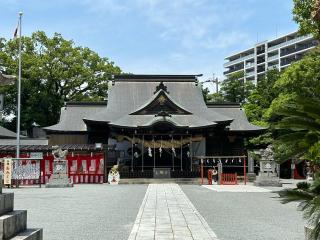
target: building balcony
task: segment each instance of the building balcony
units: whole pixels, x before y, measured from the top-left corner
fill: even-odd
[[[252,72],[246,72],[245,77],[247,78],[255,75],[255,71],[250,71]]]
[[[282,43],[276,45],[268,48],[268,52],[270,52],[279,48],[293,44],[294,44],[307,39],[311,39],[312,37],[311,35],[307,35],[305,36],[301,36],[288,41],[286,41]]]
[[[279,56],[277,55],[273,55],[275,56],[268,57],[268,62],[276,60],[278,60]]]
[[[308,44],[305,44],[307,45],[300,46],[296,48],[288,49],[282,49],[281,54],[280,56],[282,57],[295,53],[306,51],[317,46],[317,43],[312,43]]]
[[[244,70],[243,68],[237,68],[235,69],[234,69],[223,72],[224,75],[227,75],[241,71],[245,71]]]
[[[230,66],[241,62],[252,58],[254,57],[254,54],[251,54],[246,56],[233,60],[234,61],[230,61],[226,63],[225,62],[223,66],[225,67],[229,67]]]
[[[245,66],[247,69],[250,68],[254,67],[256,65],[253,63],[247,63]]]
[[[279,64],[275,64],[277,65],[268,66],[268,68],[266,69],[271,70],[278,69],[279,68]]]

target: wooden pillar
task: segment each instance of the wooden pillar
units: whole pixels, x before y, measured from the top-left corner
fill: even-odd
[[[134,151],[133,149],[134,145],[134,136],[133,134],[132,143],[132,148],[131,155],[132,155],[131,162],[131,172],[133,172],[133,165]]]
[[[141,147],[142,151],[141,149],[142,153],[142,172],[144,172],[144,134],[142,137],[142,149]]]
[[[246,157],[243,158],[244,164],[244,182],[245,186],[247,182],[246,177],[247,177],[246,174],[247,176],[246,171]]]
[[[189,149],[190,153],[190,166],[191,172],[193,170],[192,161],[193,154],[192,153],[192,134],[190,137],[190,145]]]
[[[180,161],[181,165],[181,169],[179,170],[183,171],[182,163],[183,159],[182,161],[183,155],[183,151],[182,138],[182,134],[181,136],[181,152],[180,156],[181,154],[180,158],[181,157]]]
[[[154,164],[154,170],[155,168],[155,160],[156,162],[155,155],[155,144],[154,135],[153,137],[153,148],[154,152],[153,150]]]
[[[172,171],[174,171],[174,153],[173,148],[174,150],[173,143],[173,135],[172,137],[172,167],[173,167]]]

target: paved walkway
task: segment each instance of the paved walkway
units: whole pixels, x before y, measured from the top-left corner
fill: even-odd
[[[260,187],[249,185],[202,185],[202,187],[218,192],[271,192],[271,190]]]
[[[195,208],[188,198],[177,184],[150,184],[148,188],[138,213],[137,217],[128,240],[148,240],[153,239],[162,240],[168,240],[172,239],[179,240],[217,240],[217,237],[205,220]]]

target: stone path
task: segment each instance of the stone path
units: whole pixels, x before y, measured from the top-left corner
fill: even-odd
[[[271,190],[266,188],[258,187],[250,185],[202,185],[202,187],[218,192],[261,192],[271,192]]]
[[[148,188],[140,208],[130,235],[128,240],[149,240],[153,239],[160,240],[168,240],[172,239],[179,240],[218,240],[218,239],[205,220],[195,208],[188,198],[177,184],[150,184]]]

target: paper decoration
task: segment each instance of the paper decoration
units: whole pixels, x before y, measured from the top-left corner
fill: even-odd
[[[136,152],[134,152],[134,157],[137,158],[139,157],[139,154]]]
[[[172,148],[172,152],[175,157],[176,155],[175,148],[173,146]]]
[[[160,146],[159,151],[160,157],[161,159],[162,152],[162,148]]]
[[[152,157],[152,150],[149,146],[148,151],[148,156],[151,157]]]

